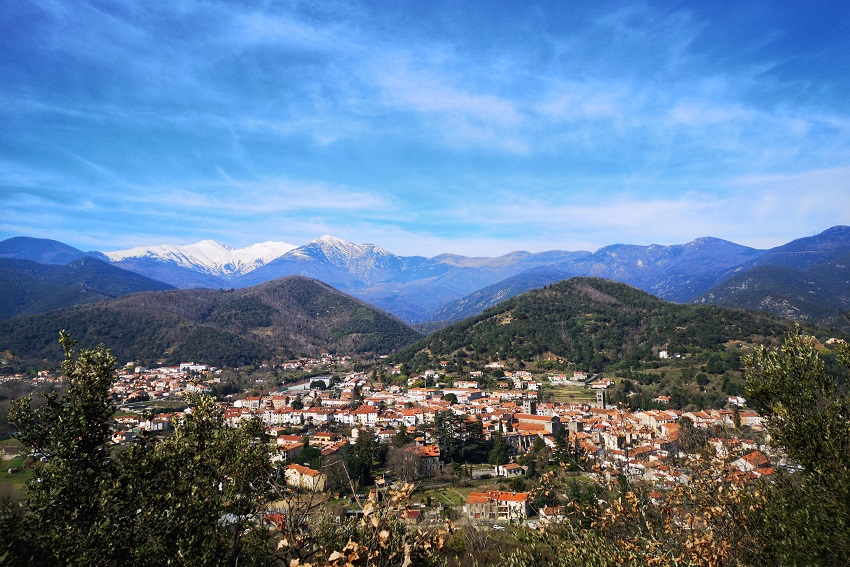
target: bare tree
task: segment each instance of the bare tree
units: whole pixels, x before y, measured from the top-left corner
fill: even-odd
[[[413,444],[400,448],[394,447],[390,447],[387,458],[387,469],[391,471],[399,479],[406,482],[410,482],[418,478],[421,458],[416,450]]]

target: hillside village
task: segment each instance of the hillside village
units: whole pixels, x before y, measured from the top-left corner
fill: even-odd
[[[636,373],[575,370],[576,364],[487,358],[461,368],[452,358],[433,358],[428,369],[414,371],[400,358],[324,355],[288,360],[285,364],[231,369],[193,362],[149,368],[133,363],[114,369],[115,359],[100,349],[103,362],[98,373],[99,466],[145,466],[136,477],[157,482],[139,492],[111,480],[119,468],[104,470],[103,481],[92,485],[93,495],[110,486],[116,503],[159,492],[161,479],[189,479],[174,496],[175,506],[196,505],[195,487],[210,486],[216,500],[233,478],[225,504],[238,503],[247,525],[269,541],[270,550],[297,543],[279,556],[290,565],[327,528],[344,539],[329,540],[327,558],[337,558],[351,528],[373,530],[379,546],[394,529],[423,539],[420,546],[448,545],[440,554],[463,566],[470,545],[488,561],[534,537],[551,542],[531,564],[547,564],[552,555],[599,539],[602,551],[631,544],[633,529],[664,537],[667,547],[647,552],[703,554],[693,541],[737,527],[771,503],[768,493],[808,477],[813,463],[775,428],[776,410],[767,406],[764,423],[742,395],[729,393],[722,408],[681,402],[660,387],[649,393],[625,388]],[[82,398],[78,366],[62,366],[69,379],[52,372],[8,377],[7,391],[47,391],[45,411],[36,421],[19,412],[10,425],[38,423],[40,439],[19,435],[0,447],[8,463],[6,490],[38,490],[40,480],[80,437],[64,428],[66,412],[76,409],[61,400]],[[807,393],[792,389],[808,376],[829,384],[828,376],[819,374],[817,353],[829,351],[816,337],[789,334],[785,343],[802,351],[792,359],[813,359],[813,370],[795,375],[782,402],[791,407]],[[833,402],[834,416],[847,415],[841,397],[808,404],[796,422],[817,450],[816,457],[833,458],[818,445],[842,426],[806,416],[807,408]],[[751,538],[745,533],[717,541],[716,556],[748,551]],[[218,508],[204,515],[228,534],[238,515]],[[765,407],[760,396],[754,366],[748,366],[746,395],[754,407]],[[841,480],[811,497],[846,503]],[[217,463],[205,480],[197,481],[185,471],[195,466],[206,472],[208,463]],[[221,472],[219,456],[232,453],[233,468]],[[692,365],[703,360],[688,353],[670,357]],[[756,347],[746,364],[776,351]],[[846,466],[840,448],[834,454],[839,472]],[[75,474],[68,487],[76,495],[81,477]],[[845,344],[837,343],[838,356],[849,359]],[[162,526],[162,514],[151,525]]]
[[[385,447],[393,447],[396,457],[387,459],[370,485],[357,488],[374,498],[395,481],[416,481],[427,487],[428,480],[458,476],[476,483],[454,513],[477,523],[530,521],[534,525],[555,521],[561,509],[534,498],[533,483],[516,484],[516,480],[528,477],[533,454],[544,449],[546,464],[554,464],[566,454],[582,464],[574,473],[610,491],[625,479],[662,491],[689,482],[692,473],[687,458],[720,457],[728,460],[728,477],[748,482],[774,473],[774,467],[785,465],[783,457],[766,445],[760,415],[742,407],[744,398],[729,397],[730,409],[685,412],[669,409],[639,411],[607,404],[607,391],[614,381],[577,371],[571,376],[553,372],[542,378],[525,371],[500,371],[494,388],[483,388],[485,372],[479,371],[446,385],[441,371],[431,370],[411,377],[404,384],[380,385],[368,372],[349,372],[338,378],[319,376],[260,395],[245,395],[219,404],[224,421],[233,428],[254,417],[262,421],[273,447],[272,461],[285,468],[286,483],[313,492],[345,492],[333,478],[347,453],[364,435]],[[220,370],[207,365],[186,363],[179,366],[148,369],[138,367],[117,373],[111,393],[122,409],[116,416],[113,444],[132,443],[142,431],[166,435],[185,410],[151,412],[157,401],[180,401],[188,394],[208,392],[217,383]],[[437,424],[451,417],[466,423],[491,445],[498,436],[508,448],[502,457],[483,462],[453,463],[442,450]],[[539,400],[539,388],[544,384],[583,384],[595,403],[565,403]],[[687,454],[682,431],[685,421],[690,431],[704,432],[705,445],[714,455]],[[290,370],[348,362],[329,356],[292,362]],[[439,519],[438,511],[405,510],[405,517],[416,520]],[[722,438],[707,435],[722,430]],[[664,396],[654,400],[663,406]]]

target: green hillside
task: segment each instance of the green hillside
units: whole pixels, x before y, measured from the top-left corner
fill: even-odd
[[[84,257],[72,261],[66,265],[47,265],[24,259],[0,258],[0,320],[103,301],[131,293],[174,289],[171,285],[119,268],[91,257]]]
[[[322,352],[350,354],[365,353],[390,353],[416,340],[420,335],[395,318],[317,281],[299,277],[288,277],[249,288],[234,290],[180,290],[128,295],[112,301],[15,319],[0,323],[0,351],[10,366],[26,368],[56,366],[62,359],[57,340],[59,330],[65,329],[85,347],[106,343],[120,361],[138,361],[146,364],[194,361],[223,366],[239,366]]]
[[[445,328],[402,350],[395,360],[408,364],[411,371],[421,370],[447,358],[478,361],[513,360],[526,362],[543,359],[561,359],[592,372],[639,367],[642,362],[657,360],[661,350],[684,355],[709,352],[723,352],[728,341],[762,342],[767,338],[777,337],[790,328],[792,322],[761,313],[725,309],[713,306],[684,305],[669,303],[627,285],[594,278],[574,278],[540,289],[531,291],[502,303],[474,317]]]

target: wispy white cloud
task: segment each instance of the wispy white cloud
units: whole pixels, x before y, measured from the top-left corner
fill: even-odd
[[[0,168],[0,185],[28,189],[0,196],[0,231],[44,231],[45,223],[71,225],[59,204],[85,220],[89,233],[131,240],[163,235],[199,240],[210,233],[239,239],[235,246],[276,237],[297,243],[324,233],[429,254],[449,250],[486,254],[487,245],[499,250],[601,245],[616,241],[673,243],[709,234],[753,244],[849,221],[850,116],[842,106],[825,104],[816,93],[847,88],[838,72],[818,81],[780,73],[796,61],[793,51],[771,49],[795,29],[752,28],[745,36],[729,27],[729,46],[717,39],[727,22],[709,18],[698,5],[683,8],[648,2],[569,8],[540,4],[531,9],[480,10],[487,21],[464,21],[466,8],[450,16],[408,6],[375,7],[359,2],[242,5],[188,1],[172,4],[26,1],[0,16],[6,30],[18,30],[14,17],[29,24],[30,35],[0,39],[0,48],[26,50],[28,59],[0,61],[0,107],[5,128],[0,145],[9,149]],[[44,17],[27,18],[29,8]]]
[[[354,46],[348,39],[350,31],[337,24],[321,27],[309,23],[289,14],[271,14],[256,11],[248,13],[233,12],[233,41],[242,46],[254,44],[279,45],[303,49],[337,51]]]
[[[298,214],[305,211],[347,211],[362,214],[375,214],[389,208],[387,200],[374,193],[338,186],[331,186],[321,182],[302,182],[283,179],[272,179],[248,182],[231,179],[224,183],[210,184],[193,189],[181,188],[159,188],[130,195],[125,199],[131,204],[164,207],[171,209],[200,209],[207,213],[240,215],[259,214]]]

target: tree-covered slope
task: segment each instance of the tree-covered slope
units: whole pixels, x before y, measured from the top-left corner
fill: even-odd
[[[173,289],[170,285],[111,265],[105,262],[89,257],[82,257],[64,265],[47,265],[28,260],[0,258],[0,321],[23,315],[39,313],[106,300],[132,293]]]
[[[523,294],[435,333],[401,351],[395,359],[411,364],[414,370],[448,357],[475,355],[482,359],[514,359],[530,361],[539,356],[558,356],[592,371],[621,367],[658,357],[659,350],[682,353],[698,350],[719,350],[727,341],[756,339],[766,336],[776,336],[789,329],[789,322],[765,314],[725,309],[713,306],[680,305],[666,302],[628,285],[595,278],[574,278]]]
[[[11,364],[48,366],[62,361],[56,342],[59,330],[66,329],[84,348],[103,343],[109,345],[118,360],[175,363],[188,360],[223,366],[238,366],[276,360],[293,355],[307,355],[322,352],[349,353],[389,353],[417,339],[417,333],[395,318],[317,281],[299,277],[288,277],[249,288],[234,290],[179,290],[129,295],[107,302],[14,319],[0,323],[0,351]]]
[[[567,279],[576,274],[557,267],[546,266],[527,271],[492,285],[480,289],[460,299],[454,301],[446,305],[432,316],[434,328],[442,328],[453,322],[477,315],[488,308],[527,291],[538,288]]]

